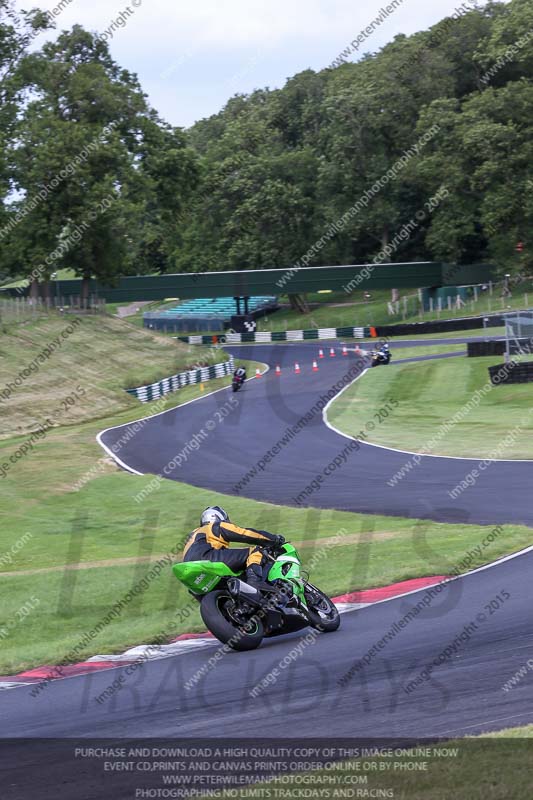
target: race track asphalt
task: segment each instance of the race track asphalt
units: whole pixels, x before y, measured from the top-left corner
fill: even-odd
[[[361,373],[355,353],[343,358],[337,343],[337,357],[328,357],[329,349],[334,343],[321,345],[316,343],[227,347],[236,358],[260,360],[271,367],[263,378],[250,381],[234,397],[228,389],[148,419],[117,454],[124,466],[140,473],[151,473],[230,495],[234,494],[279,504],[310,506],[449,522],[491,524],[512,523],[533,524],[533,506],[529,495],[533,474],[533,461],[499,461],[481,470],[476,482],[455,499],[449,495],[478,464],[479,460],[423,456],[416,465],[409,454],[353,441],[326,426],[318,402],[338,393],[343,385]],[[125,433],[128,425],[106,430],[99,439],[110,451]],[[366,425],[379,425],[378,409],[368,409]],[[312,372],[312,363],[322,345],[326,358],[318,360],[319,372]],[[393,486],[394,476],[410,462],[411,468]],[[336,457],[343,462],[337,469],[327,469]],[[308,491],[319,475],[323,478],[317,490]],[[276,364],[282,368],[281,378],[275,375]],[[302,373],[293,372],[296,361]],[[198,449],[193,449],[193,439],[198,443]]]
[[[533,722],[533,670],[526,668],[519,684],[505,692],[504,686],[529,660],[533,643],[530,596],[533,549],[528,551],[448,583],[428,601],[428,589],[344,614],[339,631],[305,640],[307,632],[266,640],[256,652],[224,654],[212,669],[204,667],[220,646],[216,644],[141,665],[133,676],[125,677],[125,667],[49,682],[33,697],[34,686],[24,686],[0,693],[2,800],[111,797],[118,800],[132,796],[138,776],[125,776],[110,789],[109,777],[64,754],[85,739],[119,745],[124,738],[144,740],[155,737],[176,742],[214,738],[330,739],[337,737],[415,741],[469,735]],[[356,355],[328,357],[319,361],[319,373],[311,372],[311,362],[318,350],[316,343],[286,346],[229,348],[236,357],[265,361],[273,368],[263,378],[249,382],[235,398],[226,390],[150,419],[120,451],[120,457],[133,471],[159,473],[201,429],[208,434],[197,451],[190,450],[182,467],[174,467],[169,477],[228,493],[252,467],[355,365]],[[533,522],[528,494],[532,463],[495,463],[457,503],[446,494],[475,464],[461,459],[426,458],[393,489],[386,480],[405,463],[407,455],[362,444],[307,502],[311,505],[463,522]],[[241,491],[241,495],[287,504],[351,442],[324,425],[321,412],[314,415]],[[98,703],[96,697],[123,675],[125,684],[111,699]],[[103,433],[102,441],[109,449],[125,431],[117,428]],[[277,671],[276,681],[253,697],[250,693],[271,672]],[[294,375],[294,361],[299,361],[303,374]],[[273,371],[277,363],[283,368],[281,379]],[[299,657],[290,655],[299,644]]]
[[[1,798],[26,798],[32,779],[43,787],[39,800],[53,800],[44,787],[63,783],[62,798],[110,796],[84,793],[84,763],[70,764],[35,737],[69,739],[70,750],[85,737],[118,744],[123,737],[145,740],[154,737],[175,741],[211,738],[239,738],[249,741],[263,737],[284,738],[333,737],[419,741],[425,738],[454,738],[533,722],[533,673],[530,669],[518,685],[506,692],[502,687],[529,659],[533,645],[530,598],[533,551],[521,555],[447,583],[414,618],[407,615],[427,594],[427,589],[343,615],[340,631],[319,635],[296,659],[283,661],[305,633],[266,640],[258,651],[226,654],[187,691],[186,685],[216,651],[214,647],[144,664],[112,699],[99,705],[95,698],[121,674],[121,668],[49,683],[37,697],[31,697],[31,686],[5,692],[1,698],[2,735],[13,739],[3,745],[2,787],[17,787]],[[249,695],[260,680],[278,668],[277,681],[253,698]],[[410,692],[409,685],[435,660],[439,665]],[[371,650],[383,637],[387,639],[381,649]],[[79,793],[65,791],[72,781]],[[117,791],[112,797],[132,797]],[[351,669],[352,679],[342,682]]]

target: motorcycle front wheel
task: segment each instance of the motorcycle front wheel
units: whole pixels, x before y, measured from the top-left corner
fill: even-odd
[[[203,597],[200,608],[201,616],[206,626],[217,639],[237,651],[245,651],[255,649],[260,645],[264,635],[264,630],[261,620],[252,618],[251,622],[246,627],[234,617],[235,601],[228,591],[218,590],[210,593]]]
[[[310,584],[306,584],[304,592],[306,601],[308,606],[307,613],[311,627],[324,632],[332,632],[338,629],[340,624],[340,615],[335,605],[329,597],[322,592],[316,587]]]

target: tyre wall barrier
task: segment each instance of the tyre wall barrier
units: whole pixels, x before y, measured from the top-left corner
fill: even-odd
[[[511,362],[508,364],[501,364],[493,366],[488,369],[492,385],[526,383],[533,382],[533,361],[523,363]]]
[[[489,341],[469,342],[467,345],[467,353],[468,357],[477,357],[503,355],[506,351],[506,340],[498,340],[496,341]]]
[[[468,357],[474,357],[503,355],[506,351],[506,340],[469,342],[467,345]],[[532,353],[533,349],[533,341],[528,338],[523,338],[516,340],[512,340],[509,344],[510,353],[514,355],[520,352]]]
[[[488,317],[471,317],[448,320],[438,320],[425,322],[409,323],[402,323],[387,325],[376,326],[376,330],[379,337],[413,335],[431,333],[448,332],[462,330],[470,330],[482,327],[499,327],[505,324],[503,317],[499,315]]]

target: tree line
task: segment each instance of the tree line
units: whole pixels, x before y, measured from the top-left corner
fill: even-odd
[[[34,293],[60,268],[69,267],[87,283],[91,276],[109,282],[124,274],[290,267],[303,262],[312,265],[373,262],[386,252],[389,261],[437,260],[458,263],[493,261],[504,272],[527,268],[533,219],[532,176],[533,116],[533,5],[527,0],[463,8],[430,29],[410,36],[400,35],[376,53],[367,53],[356,63],[300,72],[278,90],[261,89],[231,98],[220,112],[184,131],[166,124],[148,103],[136,76],[114,63],[104,40],[76,25],[31,55],[27,50],[28,35],[51,24],[42,12],[16,14],[10,0],[0,2],[0,274],[31,279]]]

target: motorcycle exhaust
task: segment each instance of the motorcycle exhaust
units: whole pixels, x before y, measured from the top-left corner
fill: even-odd
[[[237,578],[230,578],[227,582],[228,589],[231,595],[261,606],[262,597],[259,591],[254,587]]]

